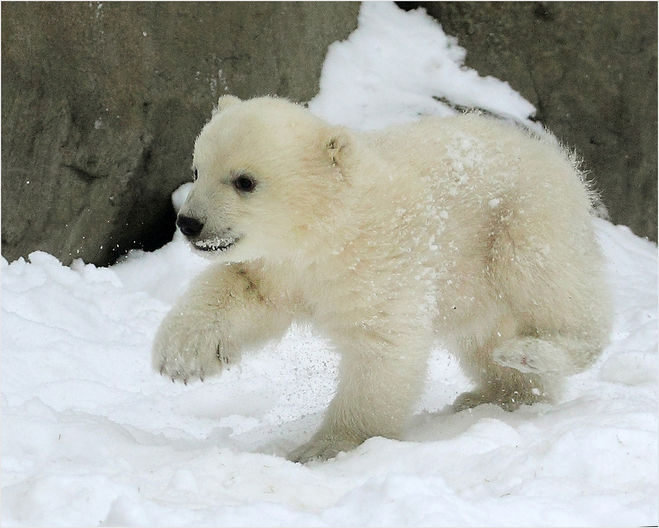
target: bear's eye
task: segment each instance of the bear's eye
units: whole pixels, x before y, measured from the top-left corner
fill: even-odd
[[[253,192],[256,186],[256,181],[251,177],[247,175],[239,175],[232,182],[235,189],[240,192],[244,193],[248,193]]]
[[[197,180],[198,178],[198,170],[195,168],[193,171],[193,182]]]

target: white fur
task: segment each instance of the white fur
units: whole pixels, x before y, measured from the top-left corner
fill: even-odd
[[[423,385],[428,354],[437,338],[450,348],[479,387],[460,396],[454,404],[456,410],[492,401],[508,409],[549,398],[561,377],[591,365],[607,341],[611,313],[602,271],[602,258],[590,225],[591,195],[572,156],[567,155],[551,136],[537,137],[503,122],[473,114],[440,119],[431,118],[373,133],[360,133],[328,125],[303,108],[281,99],[263,98],[246,101],[225,97],[195,143],[194,163],[200,176],[180,213],[205,223],[196,244],[234,237],[239,241],[225,252],[212,252],[219,262],[197,280],[164,321],[154,342],[154,367],[167,376],[185,381],[221,372],[222,363],[237,361],[242,349],[282,335],[293,319],[307,319],[333,340],[342,357],[338,389],[321,427],[311,441],[290,455],[293,460],[331,457],[375,435],[397,438]],[[239,174],[250,174],[258,183],[253,193],[239,193],[230,182]]]

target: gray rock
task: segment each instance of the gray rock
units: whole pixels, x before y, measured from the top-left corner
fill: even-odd
[[[67,264],[75,257],[100,265],[110,264],[131,247],[153,250],[172,238],[174,215],[169,194],[188,178],[194,139],[221,93],[233,93],[244,98],[273,93],[304,102],[315,95],[326,48],[333,41],[343,39],[356,27],[358,3],[2,3],[2,255],[10,261],[38,249],[52,253]],[[582,154],[614,222],[629,225],[638,234],[657,239],[657,3],[537,3],[435,2],[422,4],[467,51],[468,66],[507,81],[538,108],[538,116],[559,138]]]
[[[184,2],[162,3],[2,3],[2,255],[10,261],[36,250],[48,251],[66,264],[76,257],[98,265],[108,265],[130,248],[156,249],[172,237],[175,215],[169,199],[173,190],[189,179],[193,141],[221,94],[232,93],[244,98],[273,93],[300,101],[310,100],[318,91],[318,80],[328,44],[346,38],[357,26],[358,3],[190,3]]]
[[[400,2],[399,6],[409,9],[421,6],[440,22],[445,32],[458,38],[459,45],[467,50],[466,64],[484,76],[491,75],[508,82],[538,109],[537,117],[568,146],[576,149],[584,159],[585,166],[600,191],[613,223],[629,225],[636,234],[657,240],[657,3],[650,2]]]

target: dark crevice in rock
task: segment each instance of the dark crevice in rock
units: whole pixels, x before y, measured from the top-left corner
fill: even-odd
[[[2,3],[2,254],[10,261],[39,249],[53,254],[67,264],[76,257],[98,265],[108,265],[133,247],[151,251],[170,241],[174,232],[175,215],[170,196],[177,187],[188,181],[194,139],[211,113],[219,95],[230,92],[244,98],[268,93],[305,101],[317,94],[319,75],[328,45],[349,35],[356,28],[359,3],[156,3]]]
[[[82,168],[72,165],[68,165],[66,164],[62,166],[68,169],[72,172],[83,181],[90,183],[100,178],[103,178],[107,176],[93,174]]]

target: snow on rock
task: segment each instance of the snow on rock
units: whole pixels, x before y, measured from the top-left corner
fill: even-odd
[[[331,461],[303,466],[285,461],[284,454],[307,439],[318,425],[334,389],[337,361],[330,345],[305,327],[293,327],[280,343],[269,344],[217,378],[185,386],[167,381],[150,370],[150,345],[159,323],[190,279],[208,264],[190,251],[178,232],[173,242],[153,253],[135,251],[110,269],[76,262],[68,268],[41,251],[9,264],[2,259],[1,453],[3,526],[296,526],[373,525],[385,526],[652,525],[657,523],[657,246],[633,235],[629,229],[594,219],[606,259],[617,313],[610,344],[594,367],[567,380],[564,396],[555,405],[541,404],[508,413],[490,404],[453,415],[446,406],[470,385],[452,358],[440,348],[433,352],[425,391],[403,441],[375,438]],[[523,120],[533,109],[501,82],[462,68],[464,51],[421,11],[402,13],[393,4],[363,3],[359,28],[346,42],[334,44],[326,61],[320,93],[311,109],[336,121],[367,128],[444,111],[432,95],[487,108],[509,101],[498,110]]]
[[[175,210],[178,213],[192,188],[193,184],[194,183],[190,182],[180,186],[172,195],[172,203]]]
[[[330,122],[358,129],[373,129],[411,120],[424,115],[446,116],[455,112],[455,108],[479,108],[519,122],[537,131],[542,128],[528,118],[535,113],[535,108],[508,84],[490,76],[482,77],[474,70],[464,66],[466,51],[458,45],[456,37],[446,36],[439,24],[421,9],[405,12],[389,2],[368,2],[361,5],[358,29],[345,41],[334,43],[329,47],[320,80],[320,92],[309,104],[310,110]]]

